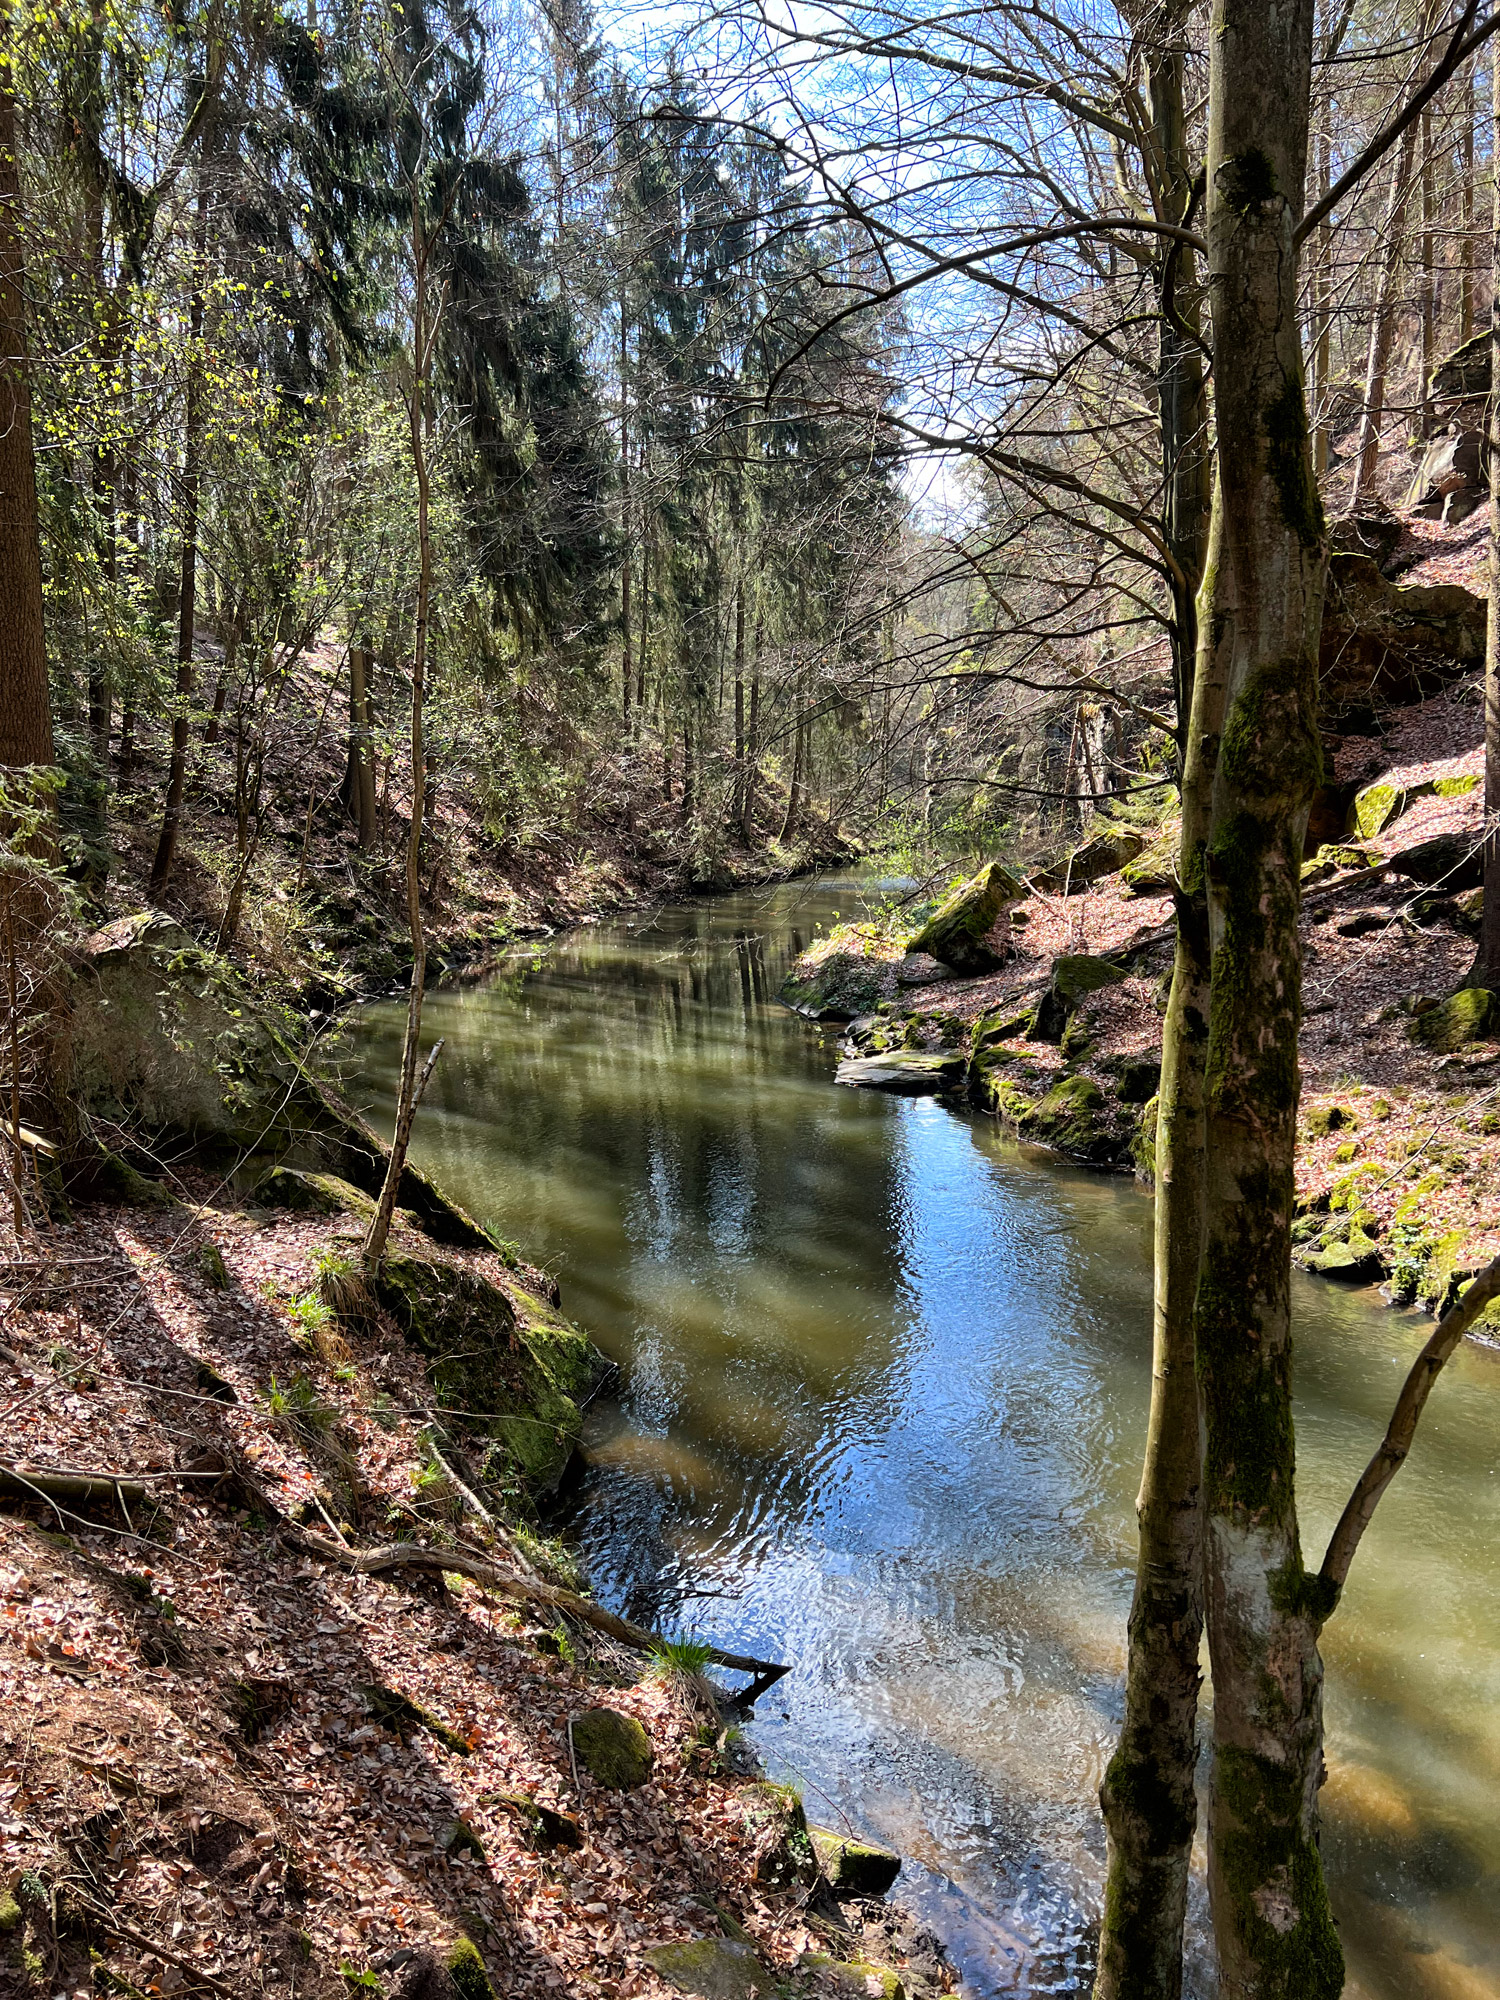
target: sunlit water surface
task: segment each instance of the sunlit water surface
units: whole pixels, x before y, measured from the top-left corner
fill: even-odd
[[[812,1817],[862,1828],[905,1853],[904,1895],[945,1935],[972,1994],[1086,1991],[1103,1869],[1095,1791],[1120,1715],[1123,1626],[1133,1567],[1133,1507],[1148,1390],[1149,1199],[1128,1181],[1067,1169],[1013,1146],[987,1119],[831,1086],[837,1039],[782,1010],[774,997],[788,959],[836,914],[856,911],[863,885],[825,881],[671,907],[651,919],[570,932],[480,987],[429,996],[425,1032],[447,1042],[417,1126],[416,1154],[456,1195],[560,1274],[565,1308],[623,1368],[619,1398],[594,1409],[569,1517],[600,1595],[636,1617],[796,1664],[760,1709],[752,1731],[768,1767],[801,1782]],[[1351,1970],[1350,1991],[1379,2000],[1500,2000],[1500,1354],[1468,1347],[1440,1383],[1410,1463],[1381,1508],[1327,1641],[1329,1750],[1325,1853]],[[1427,1327],[1360,1294],[1304,1279],[1296,1287],[1299,1469],[1306,1543],[1319,1550]],[[388,1127],[404,1006],[372,1007],[359,1030],[369,1102]],[[1211,1993],[1201,1902],[1194,1921],[1193,1989]]]

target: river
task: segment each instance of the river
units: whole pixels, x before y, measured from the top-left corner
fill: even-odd
[[[838,914],[857,914],[861,885],[827,880],[667,907],[648,918],[584,928],[523,954],[486,984],[429,995],[423,1036],[447,1041],[416,1128],[415,1155],[464,1202],[560,1275],[564,1307],[622,1367],[619,1396],[589,1413],[584,1470],[566,1512],[598,1594],[635,1617],[796,1664],[760,1707],[751,1732],[767,1767],[800,1783],[812,1819],[864,1829],[908,1856],[901,1893],[945,1938],[972,1996],[1087,1991],[1103,1863],[1095,1791],[1118,1721],[1137,1482],[1149,1380],[1150,1199],[1128,1180],[1071,1169],[1015,1146],[988,1119],[831,1086],[837,1039],[776,1005],[786,962]],[[1500,1353],[1469,1343],[1437,1387],[1412,1458],[1381,1507],[1326,1640],[1329,1765],[1323,1848],[1351,1971],[1348,1992],[1365,2000],[1500,2000]],[[1309,1556],[1320,1549],[1429,1323],[1383,1309],[1374,1297],[1303,1278],[1296,1283],[1299,1484]],[[367,1009],[355,1041],[372,1115],[389,1130],[404,1004]],[[1192,1993],[1211,1994],[1201,1898],[1193,1919]]]

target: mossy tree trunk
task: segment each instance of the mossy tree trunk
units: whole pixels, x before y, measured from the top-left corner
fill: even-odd
[[[1222,675],[1227,693],[1205,860],[1214,973],[1205,1084],[1205,1228],[1196,1312],[1197,1363],[1203,1416],[1206,1606],[1214,1700],[1208,1879],[1225,2000],[1325,2000],[1342,1990],[1342,1955],[1327,1899],[1317,1842],[1317,1795],[1322,1776],[1322,1669],[1317,1640],[1322,1588],[1304,1572],[1296,1512],[1290,1370],[1290,1261],[1301,976],[1298,928],[1302,844],[1310,801],[1321,772],[1316,665],[1326,559],[1324,524],[1311,464],[1299,343],[1296,236],[1306,178],[1314,1],[1216,0],[1211,23],[1207,220],[1217,419],[1214,525],[1204,588],[1200,672]]]
[[[1164,1029],[1157,1134],[1152,1390],[1144,1468],[1138,1501],[1138,1563],[1130,1620],[1125,1710],[1121,1735],[1100,1791],[1110,1850],[1095,2000],[1178,2000],[1191,1849],[1196,1820],[1195,1778],[1202,1622],[1201,1440],[1194,1360],[1193,1306],[1202,1234],[1204,1190],[1203,1082],[1209,1003],[1209,932],[1202,866],[1212,771],[1203,747],[1217,742],[1223,695],[1219,679],[1195,674],[1196,604],[1209,525],[1208,414],[1200,345],[1197,289],[1176,247],[1163,258],[1160,280],[1160,404],[1167,544],[1173,556],[1173,662],[1181,741],[1183,818],[1173,982]],[[1182,226],[1193,202],[1184,99],[1184,8],[1177,4],[1152,17],[1157,36],[1145,65],[1154,146],[1149,175],[1161,219]]]

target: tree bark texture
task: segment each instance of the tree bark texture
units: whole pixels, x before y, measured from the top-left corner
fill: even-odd
[[[367,647],[356,645],[350,648],[349,728],[345,797],[346,810],[356,826],[358,850],[363,853],[373,850],[377,836],[374,762],[369,692],[369,681],[373,655]]]
[[[8,65],[0,69],[0,767],[51,765],[54,753],[46,659],[25,304],[21,195],[15,151],[15,107]]]
[[[207,253],[208,181],[200,169],[195,236],[195,278],[190,307],[185,410],[181,566],[178,615],[177,667],[168,783],[162,823],[148,886],[153,897],[162,894],[171,876],[180,829],[191,722],[190,705],[194,684],[193,651],[196,617],[196,586],[198,543],[198,519],[202,442],[202,392],[199,355],[204,320],[204,265]]]
[[[1489,580],[1485,690],[1485,825],[1483,910],[1478,972],[1483,986],[1500,992],[1500,503],[1500,480],[1492,471],[1489,511]],[[1497,176],[1494,192],[1492,243],[1491,382],[1488,421],[1492,468],[1500,465],[1497,449],[1500,445],[1500,180]],[[1492,139],[1500,139],[1500,57],[1492,57]]]
[[[1413,121],[1402,136],[1394,159],[1382,231],[1382,259],[1371,322],[1357,463],[1349,505],[1351,512],[1357,511],[1374,481],[1378,467],[1381,434],[1385,410],[1385,388],[1396,327],[1396,289],[1401,264],[1411,175],[1420,121]]]
[[[1183,817],[1173,981],[1164,1029],[1157,1125],[1152,1387],[1145,1460],[1138,1502],[1138,1561],[1129,1628],[1123,1729],[1099,1794],[1108,1834],[1108,1871],[1095,2000],[1179,2000],[1191,1849],[1196,1822],[1195,1783],[1203,1600],[1200,1418],[1194,1364],[1193,1304],[1198,1275],[1204,1208],[1204,1070],[1209,1008],[1209,931],[1202,870],[1212,770],[1204,748],[1217,742],[1222,710],[1220,681],[1196,676],[1197,604],[1209,525],[1208,418],[1196,294],[1180,282],[1181,259],[1174,249],[1164,257],[1160,276],[1159,383],[1165,538],[1175,560],[1173,657],[1180,739],[1184,740]],[[1163,219],[1182,226],[1193,200],[1185,130],[1182,19],[1176,8],[1160,17],[1164,33],[1146,61],[1158,207]]]
[[[422,222],[420,190],[413,186],[411,228],[414,288],[412,361],[413,375],[409,407],[409,435],[418,504],[418,581],[413,641],[410,726],[411,809],[406,858],[406,894],[412,966],[394,1134],[380,1197],[366,1237],[366,1261],[378,1265],[385,1252],[417,1106],[417,1063],[425,983],[425,937],[421,905],[420,860],[425,798],[426,760],[424,741],[425,672],[432,572],[429,473],[426,454],[427,373],[434,330],[429,324],[428,277],[429,241]]]
[[[1296,1512],[1290,1370],[1290,1260],[1300,1007],[1300,870],[1308,807],[1322,770],[1317,714],[1317,656],[1326,560],[1325,528],[1310,457],[1298,329],[1296,232],[1306,181],[1314,0],[1216,0],[1211,23],[1207,224],[1216,398],[1216,502],[1201,610],[1200,677],[1222,677],[1226,698],[1205,860],[1212,956],[1212,996],[1205,1080],[1205,1225],[1195,1318],[1204,1435],[1205,1597],[1215,1706],[1209,1817],[1209,1883],[1224,2000],[1332,2000],[1343,1985],[1343,1964],[1318,1852],[1317,1792],[1322,1779],[1321,1587],[1304,1572]]]

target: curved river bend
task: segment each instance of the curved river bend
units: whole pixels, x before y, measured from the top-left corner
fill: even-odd
[[[623,1367],[619,1399],[590,1413],[586,1470],[569,1513],[598,1594],[633,1615],[797,1664],[759,1710],[752,1733],[769,1768],[802,1784],[813,1819],[848,1820],[906,1854],[905,1893],[946,1937],[972,1995],[1087,1991],[1103,1854],[1094,1793],[1117,1724],[1139,1461],[1149,1377],[1150,1201],[1127,1181],[1070,1170],[1015,1148],[987,1119],[831,1087],[836,1041],[775,1004],[786,962],[838,913],[856,912],[859,885],[824,881],[670,907],[651,919],[575,931],[480,987],[429,996],[424,1030],[448,1043],[417,1124],[416,1154],[464,1201],[560,1274],[565,1307]],[[1327,1642],[1329,1749],[1325,1852],[1356,1994],[1368,2000],[1500,2000],[1500,1353],[1469,1345],[1438,1386],[1415,1451],[1370,1530]],[[1298,1283],[1298,1430],[1304,1534],[1318,1552],[1427,1325],[1311,1279]],[[369,1009],[357,1031],[368,1100],[389,1130],[404,1004]]]

